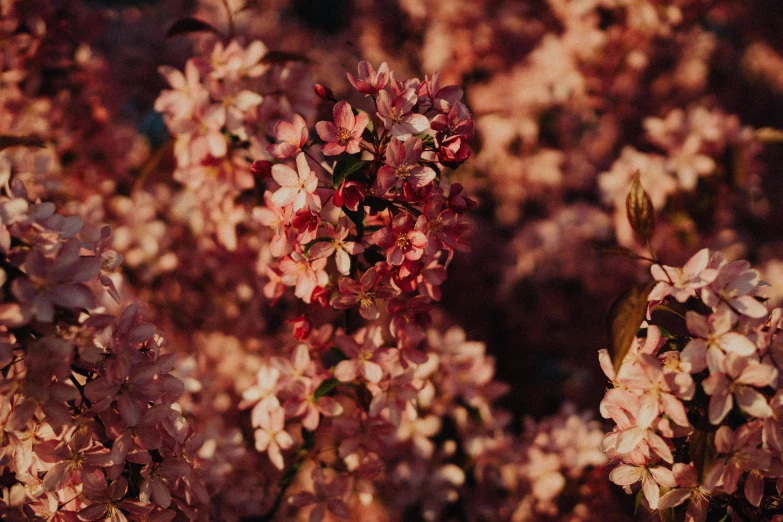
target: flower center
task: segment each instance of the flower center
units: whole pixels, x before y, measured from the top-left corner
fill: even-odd
[[[395,169],[395,173],[397,177],[401,180],[406,180],[410,174],[411,170],[412,170],[413,166],[408,164],[402,164]]]
[[[403,110],[402,108],[398,108],[392,107],[389,112],[389,118],[395,123],[399,123],[402,121],[403,115]]]
[[[352,138],[352,134],[347,128],[340,127],[337,132],[337,140],[339,144],[344,145],[348,144]]]
[[[398,236],[396,242],[396,246],[402,250],[409,248],[410,244],[410,240],[406,234],[403,234]]]

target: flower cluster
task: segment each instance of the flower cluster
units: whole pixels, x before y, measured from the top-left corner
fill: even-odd
[[[282,162],[269,166],[274,189],[265,193],[265,206],[254,209],[255,220],[272,230],[271,252],[276,260],[266,268],[271,279],[266,291],[269,297],[280,296],[285,287],[294,287],[294,295],[306,303],[315,303],[341,310],[357,310],[364,320],[375,320],[380,316],[379,302],[385,302],[390,319],[390,333],[398,342],[404,362],[423,363],[427,357],[415,350],[424,338],[432,302],[439,300],[447,266],[455,250],[464,249],[464,237],[470,226],[459,217],[475,203],[463,195],[461,184],[448,185],[442,171],[446,166],[455,168],[469,156],[467,141],[473,134],[473,121],[461,100],[462,90],[454,86],[440,86],[439,75],[424,79],[394,80],[385,62],[377,72],[369,63],[360,63],[358,77],[348,76],[357,91],[366,95],[371,105],[368,111],[354,109],[346,100],[333,103],[333,121],[320,121],[315,126],[321,147],[311,144],[303,118],[277,122],[274,131],[277,142],[266,147],[269,153]],[[286,163],[294,158],[296,170]]]
[[[616,372],[606,349],[599,354],[603,369],[613,384],[601,404],[601,414],[617,423],[613,431],[605,436],[601,446],[609,458],[620,462],[609,478],[629,491],[637,484],[648,508],[664,511],[683,505],[682,514],[689,520],[704,521],[709,512],[736,513],[745,518],[767,520],[781,508],[782,417],[781,345],[778,336],[782,310],[768,311],[759,292],[764,284],[746,261],[728,262],[722,254],[702,249],[681,268],[654,264],[651,271],[656,283],[648,297],[647,319]]]
[[[236,201],[241,192],[254,188],[257,172],[251,166],[252,158],[265,155],[267,123],[276,117],[291,117],[295,111],[308,117],[312,116],[312,91],[301,92],[301,87],[309,84],[307,70],[294,63],[272,64],[264,59],[268,49],[258,39],[245,47],[234,40],[227,45],[217,42],[209,55],[188,59],[183,72],[170,66],[160,66],[160,72],[173,89],[163,91],[155,102],[155,110],[163,114],[168,128],[175,138],[173,148],[176,163],[173,178],[185,186],[195,204],[193,211],[201,215],[202,227],[215,234],[222,245],[229,250],[237,249],[236,225],[246,219],[245,208]],[[292,130],[279,129],[280,135],[290,139]],[[282,143],[278,148],[283,151],[287,148]]]
[[[107,226],[95,237],[81,232],[81,219],[56,213],[53,203],[31,202],[22,184],[14,180],[0,199],[3,301],[0,305],[1,346],[0,351],[0,421],[2,428],[0,471],[4,477],[3,509],[6,517],[38,516],[50,520],[122,520],[173,519],[179,512],[195,520],[209,500],[198,471],[197,456],[200,440],[181,415],[176,402],[184,390],[182,382],[171,375],[175,355],[162,353],[163,340],[152,325],[141,320],[137,305],[127,306],[118,318],[98,303],[103,286],[116,300],[119,296],[110,276],[123,257],[110,248],[110,231]]]

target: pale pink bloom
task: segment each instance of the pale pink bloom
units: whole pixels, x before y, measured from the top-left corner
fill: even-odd
[[[686,522],[705,522],[709,503],[709,496],[712,488],[708,486],[702,486],[699,482],[696,469],[692,466],[677,462],[673,466],[672,471],[678,487],[661,496],[658,505],[658,509],[663,510],[669,509],[690,501],[686,513]]]
[[[187,60],[184,73],[172,67],[164,65],[158,68],[159,72],[174,90],[164,90],[155,101],[154,109],[161,113],[168,114],[175,119],[189,119],[193,117],[197,108],[206,104],[209,100],[209,94],[206,88],[201,82],[199,71],[193,60]]]
[[[412,135],[418,134],[429,128],[429,122],[426,116],[411,112],[417,101],[417,96],[412,88],[407,90],[394,98],[388,91],[380,91],[376,100],[378,116],[384,124],[385,129],[391,132],[392,136],[404,141]]]
[[[382,278],[374,268],[370,268],[364,274],[359,282],[347,277],[341,279],[339,285],[340,295],[332,299],[331,306],[337,309],[345,309],[359,306],[361,315],[364,319],[371,320],[377,319],[380,313],[376,303],[376,299],[388,299],[398,292],[391,287],[381,284]]]
[[[406,259],[414,261],[420,259],[424,253],[424,249],[427,245],[427,237],[421,232],[414,229],[415,220],[410,214],[401,213],[394,217],[391,227],[382,228],[373,234],[373,241],[380,247],[386,250],[387,261],[390,265],[399,266]]]
[[[279,267],[282,273],[281,282],[287,286],[295,286],[295,296],[301,298],[305,303],[310,303],[313,292],[319,286],[325,286],[328,282],[328,276],[324,270],[327,260],[325,259],[317,259],[311,261],[298,252],[293,252],[280,260]]]
[[[127,481],[124,477],[120,476],[101,492],[95,493],[87,492],[86,496],[93,502],[87,507],[78,512],[79,519],[84,521],[103,520],[111,522],[127,522],[127,518],[121,509],[128,509],[128,505],[122,501],[128,490],[128,485]]]
[[[724,303],[740,314],[757,319],[766,317],[768,313],[767,307],[754,297],[760,285],[760,275],[758,271],[750,268],[750,264],[746,261],[735,261],[730,263],[722,264],[717,271],[717,277],[702,290],[702,300],[709,306],[715,308],[720,304]]]
[[[762,430],[764,446],[777,452],[783,455],[783,390],[778,390],[769,403],[772,414],[763,421],[763,426]]]
[[[639,428],[647,428],[651,426],[659,414],[666,413],[675,423],[685,427],[690,426],[685,409],[682,403],[674,394],[678,392],[678,387],[673,380],[674,374],[664,374],[660,361],[656,357],[643,353],[638,356],[632,369],[637,371],[626,373],[620,381],[632,391],[639,394],[639,408],[636,415],[636,423]]]
[[[695,295],[694,290],[702,288],[715,280],[718,274],[717,270],[708,267],[710,260],[710,253],[708,249],[702,249],[696,254],[681,268],[653,264],[651,268],[652,276],[658,283],[647,298],[651,301],[658,301],[670,295],[683,304],[689,298]]]
[[[285,431],[285,411],[281,406],[277,398],[271,395],[260,402],[252,411],[251,422],[255,429],[255,449],[260,452],[267,452],[270,460],[277,469],[283,470],[285,466],[281,450],[288,449],[294,445],[294,440],[289,433]]]
[[[354,116],[351,106],[348,102],[343,101],[336,103],[333,109],[334,123],[327,121],[319,121],[316,125],[316,132],[325,143],[321,150],[323,154],[329,156],[337,155],[342,153],[355,154],[360,152],[361,136],[369,121],[368,113],[362,112]]]
[[[404,415],[410,421],[417,417],[415,402],[419,389],[415,384],[415,372],[411,368],[403,373],[395,376],[390,376],[378,383],[377,388],[373,393],[373,397],[369,409],[369,415],[376,416],[386,409],[390,422],[398,428]]]
[[[289,398],[284,405],[285,412],[288,417],[301,417],[302,426],[309,431],[315,431],[318,427],[320,423],[320,416],[334,417],[342,414],[344,409],[338,400],[328,396],[323,396],[316,399],[314,393],[321,382],[323,378],[317,377],[314,379],[306,381],[300,381],[298,386],[293,389],[295,395]]]
[[[257,372],[254,385],[245,390],[242,395],[242,401],[239,405],[240,408],[245,408],[258,403],[271,396],[275,396],[279,388],[280,370],[270,364],[263,364]]]
[[[222,109],[225,113],[224,117],[226,129],[241,140],[248,140],[248,133],[249,121],[253,116],[255,109],[260,105],[263,100],[262,96],[252,91],[245,89],[241,89],[240,85],[234,82],[226,82],[218,85],[218,87],[211,89],[213,98],[221,102]]]
[[[727,353],[743,356],[750,356],[756,352],[756,345],[743,334],[732,331],[737,316],[727,308],[720,308],[708,317],[692,311],[686,311],[686,319],[688,330],[694,337],[682,351],[682,359],[689,364],[691,373],[698,373],[707,367],[706,359],[707,349],[713,347],[720,349]]]
[[[226,114],[221,105],[213,104],[200,109],[196,115],[190,119],[176,120],[170,123],[169,128],[176,137],[174,148],[174,153],[177,160],[178,167],[198,166],[210,161],[210,157],[214,159],[224,158],[228,152],[228,144],[222,131],[226,121]]]
[[[349,233],[349,229],[341,225],[336,227],[329,223],[325,223],[324,227],[331,241],[321,241],[316,243],[310,248],[309,253],[311,259],[329,258],[334,252],[336,265],[339,272],[345,276],[349,275],[351,266],[351,260],[350,256],[359,254],[365,251],[364,246],[357,242],[353,241],[345,241]]]
[[[292,210],[290,206],[285,206],[281,207],[274,204],[271,199],[272,195],[268,191],[264,193],[264,198],[266,205],[262,207],[257,207],[253,209],[253,218],[263,225],[270,228],[273,232],[273,236],[270,245],[270,250],[273,256],[279,257],[285,254],[289,243],[289,227],[291,224],[292,214]]]
[[[727,426],[722,426],[716,431],[714,444],[718,455],[716,460],[715,469],[711,473],[720,474],[721,486],[729,494],[733,494],[736,490],[739,479],[746,470],[763,470],[768,468],[770,464],[770,454],[759,447],[762,437],[758,420],[738,427],[734,432]]]
[[[382,63],[377,72],[375,70],[369,62],[361,61],[358,66],[358,78],[353,76],[350,72],[346,74],[351,84],[361,93],[371,95],[375,95],[386,86],[389,78],[389,68],[386,62]]]
[[[276,206],[280,207],[291,204],[294,212],[306,207],[320,210],[321,206],[320,198],[316,192],[318,180],[315,174],[311,169],[304,153],[300,153],[296,159],[298,173],[286,165],[282,164],[277,164],[272,167],[272,175],[274,179],[281,187],[271,196],[271,202]]]
[[[299,343],[290,354],[290,358],[277,356],[271,358],[271,363],[273,367],[277,368],[280,374],[277,384],[281,389],[290,389],[301,384],[307,387],[311,382],[317,371],[315,365],[311,359],[308,345],[304,343]]]
[[[348,519],[352,516],[345,499],[350,496],[351,478],[345,475],[338,475],[328,482],[322,469],[316,465],[311,474],[313,482],[314,493],[304,491],[294,494],[287,499],[289,503],[299,508],[315,504],[309,518],[309,522],[321,522],[327,510],[340,519]]]
[[[300,151],[307,141],[308,137],[308,129],[305,121],[300,115],[295,114],[291,123],[281,120],[276,123],[274,129],[274,135],[277,143],[266,146],[267,152],[275,158],[288,158]]]
[[[404,143],[398,139],[391,139],[387,147],[385,157],[385,165],[379,169],[377,180],[378,187],[377,191],[378,195],[384,195],[393,187],[400,190],[405,182],[417,189],[421,188],[432,182],[436,176],[435,171],[429,167],[417,165],[421,158],[422,146],[421,139],[411,135]]]
[[[11,285],[13,295],[28,307],[40,322],[53,322],[55,306],[73,310],[94,308],[95,298],[92,292],[84,283],[97,278],[100,272],[102,260],[99,256],[80,256],[81,243],[76,239],[71,239],[62,245],[54,258],[48,256],[39,248],[32,248],[27,255],[23,267],[27,277],[16,277]]]
[[[714,347],[708,349],[706,358],[711,375],[701,383],[706,393],[711,396],[709,404],[709,419],[712,424],[719,425],[732,409],[735,399],[741,409],[747,414],[757,418],[765,418],[771,416],[772,412],[765,396],[754,388],[762,388],[771,384],[777,377],[777,369],[766,363],[761,363],[756,359],[724,353]]]
[[[632,485],[641,481],[643,493],[651,509],[658,509],[660,494],[660,486],[671,488],[676,486],[675,478],[671,470],[660,466],[633,466],[625,464],[620,464],[617,468],[613,469],[609,476],[610,480],[616,484],[627,488]]]
[[[384,351],[378,351],[383,342],[380,326],[372,326],[358,330],[354,336],[338,335],[335,339],[335,343],[344,353],[349,358],[338,363],[334,371],[335,377],[342,382],[352,382],[360,376],[369,383],[379,383],[384,376],[383,361]]]

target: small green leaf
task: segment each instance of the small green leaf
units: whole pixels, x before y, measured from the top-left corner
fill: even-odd
[[[717,455],[717,451],[714,444],[715,436],[715,431],[707,432],[697,429],[691,435],[689,445],[689,451],[690,457],[693,462],[701,482],[705,479],[705,475],[710,471]]]
[[[356,155],[352,155],[338,161],[335,166],[333,172],[333,185],[335,189],[339,188],[345,178],[351,174],[361,169],[367,161],[361,160],[360,155]]]
[[[643,497],[643,490],[640,489],[636,496],[634,503],[634,516],[636,516],[638,509],[641,504]]]
[[[651,199],[642,186],[640,180],[640,172],[637,170],[633,178],[626,200],[626,209],[628,219],[633,229],[642,239],[646,243],[652,237],[655,227],[655,221],[654,210]]]
[[[314,393],[314,399],[318,399],[331,393],[340,383],[337,379],[333,378],[328,378],[321,383],[317,388]]]
[[[607,317],[607,334],[615,370],[618,371],[624,358],[631,346],[641,323],[645,318],[648,302],[647,297],[655,284],[651,282],[647,284],[634,286],[621,294],[611,305]]]

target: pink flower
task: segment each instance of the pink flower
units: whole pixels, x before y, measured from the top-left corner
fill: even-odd
[[[748,470],[764,470],[770,467],[770,454],[764,450],[759,448],[761,441],[761,433],[757,420],[739,427],[735,432],[727,426],[722,426],[716,431],[714,444],[718,455],[715,467],[710,473],[714,473],[720,476],[721,486],[727,493],[732,494],[736,491],[739,480],[744,472]]]
[[[290,398],[285,402],[284,407],[287,416],[292,417],[302,417],[302,426],[309,431],[315,431],[318,427],[320,423],[320,416],[334,417],[342,414],[344,410],[342,405],[334,398],[327,396],[323,396],[316,399],[314,393],[322,381],[319,377],[317,380],[309,380],[301,385],[296,395]]]
[[[412,110],[417,101],[417,96],[412,88],[393,98],[389,91],[382,91],[378,93],[377,103],[378,115],[387,130],[391,132],[392,136],[404,141],[413,134],[418,134],[429,128],[429,122],[424,115],[413,113]]]
[[[377,383],[382,379],[384,372],[382,365],[384,352],[377,352],[383,342],[380,327],[374,326],[367,328],[362,328],[353,336],[341,335],[335,338],[335,344],[344,352],[348,359],[337,364],[334,371],[335,377],[342,382],[352,382],[360,376],[369,383]]]
[[[647,298],[651,301],[661,300],[669,294],[682,304],[694,294],[694,290],[703,288],[715,280],[718,274],[717,270],[708,267],[710,260],[710,253],[708,249],[702,249],[690,259],[681,269],[673,267],[654,264],[651,268],[652,275],[658,283]]]
[[[350,478],[344,475],[339,475],[328,482],[322,469],[316,465],[311,474],[315,493],[299,492],[288,498],[288,502],[297,507],[303,507],[314,504],[315,505],[309,516],[309,522],[321,522],[327,510],[334,515],[342,519],[350,519],[351,513],[345,500],[349,493],[351,482]]]
[[[292,210],[290,206],[277,206],[272,201],[272,194],[268,191],[264,193],[264,198],[266,205],[262,207],[257,207],[253,209],[253,218],[261,224],[271,229],[274,234],[270,243],[270,250],[272,254],[277,257],[284,255],[288,246],[289,239],[288,232],[292,217]]]
[[[331,239],[331,241],[321,241],[313,245],[310,249],[309,254],[312,259],[318,259],[330,257],[334,252],[337,269],[340,273],[347,276],[350,272],[351,264],[351,260],[350,256],[360,254],[365,250],[363,245],[353,241],[345,241],[349,233],[349,229],[342,226],[335,227],[330,223],[326,223],[325,227],[327,234]]]
[[[381,285],[381,277],[374,268],[369,268],[362,277],[360,283],[347,277],[340,280],[339,287],[341,295],[332,299],[331,306],[337,309],[345,309],[352,308],[358,305],[360,308],[360,313],[362,317],[368,320],[375,320],[379,315],[379,311],[375,301],[378,299],[388,299],[397,293],[392,287]]]
[[[278,143],[266,147],[267,152],[275,158],[286,158],[291,157],[299,151],[307,141],[308,137],[308,129],[306,123],[302,117],[297,114],[295,114],[291,123],[281,120],[276,123],[274,129],[274,136]]]
[[[763,388],[774,382],[777,377],[777,369],[769,364],[762,363],[752,358],[739,356],[732,354],[725,354],[717,348],[712,347],[707,350],[707,362],[711,375],[702,382],[705,393],[711,396],[709,404],[709,419],[712,424],[719,425],[732,409],[734,398],[742,410],[749,415],[758,418],[765,418],[772,415],[772,411],[764,395],[754,388]]]
[[[281,187],[271,196],[271,202],[276,206],[280,207],[291,204],[295,212],[306,207],[318,210],[322,207],[320,198],[316,192],[318,180],[315,174],[310,168],[304,153],[300,153],[296,159],[298,173],[286,165],[282,164],[277,164],[272,167],[272,175],[274,179]]]
[[[702,290],[702,298],[707,306],[716,307],[720,303],[724,303],[740,314],[757,319],[766,317],[768,313],[766,306],[754,297],[759,287],[760,281],[760,275],[758,271],[750,268],[750,264],[746,261],[736,261],[729,263],[721,263],[717,271],[717,276]],[[716,256],[721,262],[723,256]]]
[[[328,276],[324,270],[327,259],[317,259],[311,261],[298,252],[293,252],[288,256],[280,260],[279,266],[282,273],[281,282],[287,286],[295,286],[295,296],[309,303],[314,290],[319,286],[325,286],[328,282]]]
[[[706,355],[708,348],[713,347],[720,349],[727,353],[731,353],[742,356],[748,356],[754,354],[757,349],[754,343],[741,333],[732,331],[737,316],[727,308],[722,308],[707,317],[692,311],[686,311],[686,319],[689,332],[695,336],[682,351],[682,359],[691,365],[690,372],[695,373],[702,371],[706,366]]]
[[[643,493],[651,509],[657,509],[659,502],[661,486],[672,488],[676,486],[676,482],[671,470],[660,466],[633,466],[625,464],[621,464],[617,468],[613,469],[609,476],[610,480],[616,484],[627,487],[641,481]]]
[[[348,80],[360,93],[371,95],[375,95],[386,86],[389,78],[389,69],[387,63],[383,62],[376,73],[372,65],[365,61],[361,61],[358,66],[358,78],[354,77],[351,73],[347,73]]]
[[[321,139],[326,142],[322,149],[324,155],[331,156],[343,153],[354,154],[360,152],[361,136],[369,121],[368,115],[364,112],[360,112],[356,117],[353,113],[351,106],[348,102],[343,101],[336,103],[333,109],[334,123],[326,121],[319,121],[316,125],[316,130]]]
[[[285,418],[285,412],[275,396],[266,397],[253,411],[251,421],[255,429],[255,447],[257,451],[262,452],[266,451],[272,464],[279,470],[283,470],[285,466],[281,451],[293,447],[294,439],[284,430]]]
[[[412,136],[404,142],[397,139],[392,139],[387,147],[385,157],[385,165],[379,169],[377,178],[379,187],[377,191],[378,195],[385,195],[393,186],[398,190],[402,188],[404,183],[408,183],[416,189],[422,188],[433,181],[436,176],[435,171],[429,167],[423,166],[417,164],[421,158],[422,144],[420,139]]]
[[[421,258],[427,245],[427,237],[421,232],[414,229],[415,221],[413,217],[406,213],[401,213],[394,217],[391,227],[384,227],[373,234],[373,241],[380,247],[386,250],[387,261],[390,265],[397,266],[401,265],[405,259],[412,260],[417,260]]]

